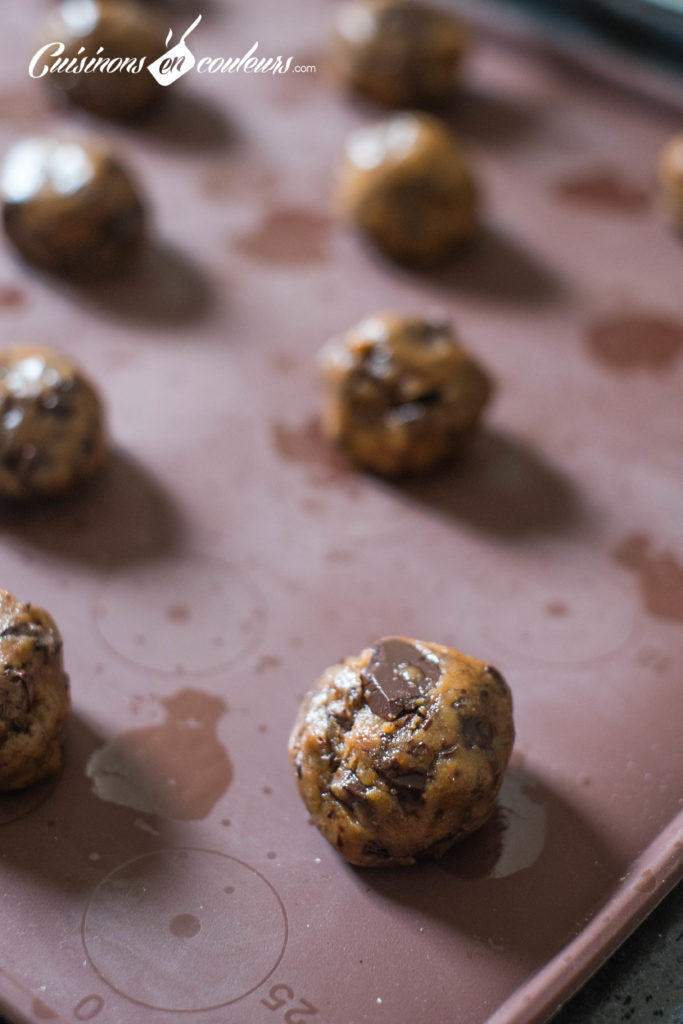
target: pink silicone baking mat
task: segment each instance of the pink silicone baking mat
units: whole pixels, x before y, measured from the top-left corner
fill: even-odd
[[[23,795],[0,798],[0,1010],[17,1022],[55,1020],[131,1024],[187,1019],[203,1024],[544,1021],[674,884],[681,867],[683,568],[681,247],[650,199],[655,154],[681,121],[679,107],[622,90],[536,44],[480,30],[451,120],[469,150],[485,195],[485,224],[478,242],[448,270],[424,277],[388,266],[331,219],[331,185],[345,134],[375,114],[341,95],[324,68],[330,6],[313,0],[185,6],[172,24],[180,31],[203,9],[191,46],[196,56],[240,56],[257,40],[263,55],[282,53],[318,71],[277,76],[189,74],[169,90],[168,108],[145,127],[113,127],[49,109],[26,70],[46,3],[27,0],[3,12],[0,67],[2,146],[30,132],[59,126],[102,133],[120,148],[150,195],[155,241],[130,279],[81,289],[43,279],[0,253],[1,340],[55,345],[76,357],[101,385],[109,407],[114,451],[103,477],[74,497],[34,508],[1,509],[1,586],[52,611],[63,632],[74,705],[62,778]],[[347,865],[308,822],[290,773],[285,745],[299,701],[324,667],[390,633],[450,644],[500,667],[513,687],[518,740],[496,813],[481,833],[435,864],[412,870],[358,870]],[[449,316],[499,385],[486,425],[459,464],[427,479],[388,485],[353,471],[318,440],[314,356],[322,340],[382,308]]]

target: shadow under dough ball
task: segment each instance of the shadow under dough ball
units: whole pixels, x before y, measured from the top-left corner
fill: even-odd
[[[66,139],[35,137],[18,142],[7,154],[2,171],[3,222],[6,235],[24,259],[42,270],[76,280],[89,280],[117,274],[126,270],[143,246],[146,236],[145,207],[137,185],[127,170],[107,148],[100,144]]]
[[[8,592],[0,589],[0,793],[18,790],[57,773],[62,765],[62,747],[69,710],[69,682],[62,665],[62,641],[56,624],[47,612],[29,604],[23,604]]]
[[[671,138],[660,154],[658,165],[658,176],[661,199],[666,212],[676,229],[683,232],[683,132]]]
[[[452,844],[482,826],[493,809],[514,740],[511,694],[500,672],[482,662],[444,646],[401,637],[390,637],[328,669],[303,701],[289,744],[289,752],[302,799],[320,832],[350,863],[361,866],[411,865],[419,859],[442,855]]]
[[[45,43],[62,43],[65,49],[53,47],[47,49],[36,73],[44,66],[58,68],[43,75],[41,80],[54,97],[102,117],[114,119],[129,119],[146,113],[164,98],[164,90],[146,68],[165,52],[165,40],[168,29],[153,12],[141,4],[125,0],[64,0],[48,18],[44,28]]]
[[[353,461],[364,468],[386,476],[429,470],[455,454],[477,423],[493,388],[486,373],[458,342],[447,323],[385,313],[368,317],[350,331],[327,342],[318,355],[323,387],[322,430],[327,439],[339,445]]]
[[[95,473],[105,458],[107,447],[103,408],[97,391],[77,367],[65,357],[51,350],[26,346],[0,351],[0,496],[15,499],[31,499],[62,493]]]
[[[370,239],[386,256],[400,263],[422,267],[441,264],[475,234],[478,216],[476,188],[461,147],[441,120],[431,114],[403,112],[356,130],[347,138],[344,161],[338,181],[338,203],[342,216]]]
[[[351,0],[338,6],[335,16],[333,42],[333,62],[338,76],[347,87],[374,102],[396,108],[435,106],[446,103],[453,95],[457,72],[466,44],[465,32],[455,18],[443,11],[404,0]]]

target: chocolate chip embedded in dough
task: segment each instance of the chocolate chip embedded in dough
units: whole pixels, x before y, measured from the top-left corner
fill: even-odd
[[[386,638],[379,641],[372,649],[372,656],[367,666],[361,672],[366,702],[374,713],[387,720],[394,720],[418,706],[422,697],[430,691],[441,675],[441,665],[434,655],[428,655],[410,643],[400,638]]]
[[[486,749],[490,746],[493,736],[491,725],[485,718],[474,716],[470,716],[461,718],[461,729],[464,745],[470,749],[477,748]]]
[[[381,844],[374,840],[368,840],[363,847],[363,854],[368,857],[372,857],[380,859],[386,859],[390,858],[390,852]]]

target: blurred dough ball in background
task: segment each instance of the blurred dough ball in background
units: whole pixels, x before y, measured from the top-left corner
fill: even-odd
[[[341,216],[365,235],[389,258],[408,265],[427,266],[444,262],[461,244],[473,238],[478,224],[478,200],[477,189],[464,152],[446,125],[434,115],[416,112],[400,112],[352,132],[346,141],[344,162],[338,180],[338,205]]]
[[[67,102],[98,116],[113,119],[128,119],[147,113],[163,98],[164,90],[145,69],[166,51],[165,41],[169,28],[152,9],[150,5],[127,0],[63,0],[54,10],[50,12],[43,29],[43,42],[61,41],[66,47],[58,56],[51,50],[46,51],[45,62],[93,59],[97,57],[130,62],[128,66],[137,66],[141,58],[145,57],[145,68],[135,74],[125,68],[112,72],[72,73],[47,73],[40,79],[55,99]]]
[[[78,367],[65,356],[52,350],[24,345],[0,351],[0,497],[17,499],[38,498],[63,493],[94,474],[105,460],[107,446],[103,404],[96,389]]]
[[[334,22],[333,47],[333,65],[338,76],[348,89],[376,103],[389,107],[429,107],[442,105],[452,97],[458,72],[466,46],[466,33],[456,19],[443,11],[407,0],[348,0],[337,7]]]
[[[112,275],[126,270],[143,245],[146,237],[145,206],[137,185],[127,169],[107,146],[101,143],[73,138],[33,137],[15,144],[6,155],[1,176],[4,230],[10,241],[25,260],[44,271],[77,279],[90,279]]]
[[[327,439],[339,445],[353,461],[364,468],[386,476],[429,470],[456,454],[477,423],[491,394],[492,384],[486,372],[461,345],[446,322],[384,313],[369,317],[341,336],[330,340],[320,352],[319,363],[323,387],[322,428]]]

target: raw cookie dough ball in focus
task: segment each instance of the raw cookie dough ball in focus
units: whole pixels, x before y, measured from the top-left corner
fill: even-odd
[[[40,608],[22,603],[6,591],[0,589],[0,792],[16,790],[37,782],[56,773],[62,765],[62,745],[69,711],[69,683],[62,664],[62,642],[57,626],[49,614]]]
[[[444,123],[431,114],[403,112],[352,132],[346,142],[346,156],[338,184],[338,202],[343,217],[359,229],[389,258],[408,265],[427,266],[442,262],[474,235],[477,225],[477,198],[475,186],[462,150]]]
[[[392,636],[328,669],[304,700],[288,746],[301,796],[318,829],[349,862],[361,866],[412,865],[418,858],[441,855],[455,842],[482,826],[492,810],[513,745],[514,733],[510,690],[497,670],[445,646]]]
[[[127,119],[146,112],[163,98],[164,90],[147,70],[148,66],[165,52],[165,40],[168,29],[147,6],[125,0],[64,0],[49,17],[44,32],[45,42],[59,41],[65,44],[65,50],[58,54],[52,49],[48,49],[34,73],[38,73],[44,65],[51,66],[56,59],[67,68],[67,61],[89,61],[109,59],[109,66],[120,70],[97,70],[94,64],[83,64],[95,68],[88,73],[48,72],[41,79],[53,95],[99,116],[116,119]],[[145,65],[135,73],[126,68],[139,68],[142,57]]]
[[[368,318],[342,336],[330,340],[321,350],[319,361],[323,385],[322,430],[327,439],[338,444],[360,466],[386,476],[429,469],[453,455],[478,420],[492,390],[488,376],[457,341],[447,323],[391,314],[380,314]]]
[[[665,146],[660,155],[658,166],[658,173],[661,195],[664,206],[674,225],[678,230],[683,231],[683,132],[672,138]]]
[[[433,106],[447,102],[453,94],[456,71],[465,47],[465,34],[459,23],[447,13],[422,4],[401,0],[351,0],[338,6],[335,19],[334,54],[337,70],[343,82],[356,92],[377,103],[393,108]]]
[[[5,233],[24,259],[42,270],[77,279],[95,278],[119,273],[126,269],[142,247],[145,237],[145,210],[138,188],[127,170],[108,149],[98,144],[55,138],[30,138],[16,144],[7,154],[2,172],[3,218]]]
[[[67,358],[53,351],[29,346],[20,346],[0,353],[0,496],[14,498],[37,498],[66,491],[78,482],[91,476],[100,466],[106,454],[106,441],[102,403],[94,387]]]

